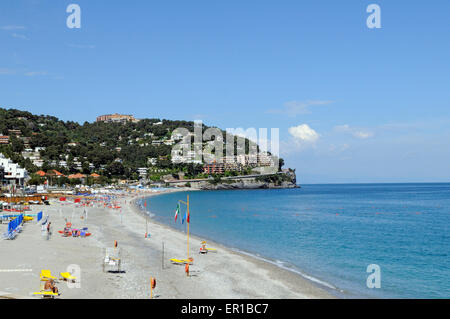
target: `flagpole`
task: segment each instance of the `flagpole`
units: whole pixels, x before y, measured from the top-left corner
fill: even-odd
[[[187,195],[187,258],[189,261],[189,223],[190,225],[189,220],[190,219],[189,216],[190,212],[189,211],[189,195]]]

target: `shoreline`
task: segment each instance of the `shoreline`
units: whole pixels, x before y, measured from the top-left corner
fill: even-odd
[[[323,281],[310,275],[304,273],[301,269],[294,265],[265,256],[259,255],[259,254],[233,247],[226,246],[225,244],[219,243],[212,238],[208,238],[191,233],[190,238],[198,241],[207,240],[208,244],[212,244],[213,246],[229,252],[238,255],[242,258],[246,258],[255,263],[259,264],[263,267],[276,267],[277,270],[287,272],[304,280],[329,295],[321,298],[342,298],[343,291],[329,283]],[[184,188],[182,189],[173,189],[170,191],[141,195],[133,199],[130,204],[135,213],[145,218],[150,222],[185,236],[187,234],[166,224],[154,220],[147,212],[144,208],[140,207],[137,202],[145,198],[149,198],[176,192],[204,191],[199,189]]]
[[[247,255],[211,241],[208,246],[219,249],[217,253],[197,254],[202,239],[195,235],[190,238],[190,256],[194,258],[194,263],[190,267],[190,276],[186,276],[183,265],[175,265],[170,262],[170,258],[186,258],[186,234],[153,220],[135,204],[139,199],[186,189],[167,189],[159,192],[127,193],[117,199],[119,209],[106,208],[100,203],[85,208],[70,202],[52,201],[50,206],[31,206],[31,213],[44,212],[52,222],[53,232],[49,239],[41,235],[41,226],[35,222],[26,223],[15,240],[0,240],[0,255],[9,257],[0,259],[0,293],[0,298],[34,298],[31,293],[39,291],[40,280],[38,275],[42,269],[49,269],[54,276],[59,277],[59,273],[67,271],[69,265],[76,265],[80,270],[79,278],[80,286],[75,288],[67,286],[62,280],[57,283],[62,299],[150,299],[149,277],[155,277],[158,283],[153,298],[174,299],[306,299],[337,298],[316,284],[293,272],[256,257]],[[121,253],[122,263],[121,272],[112,273],[101,271],[106,248],[113,248],[116,240]],[[67,221],[71,221],[75,227],[87,227],[92,235],[86,238],[63,237],[57,231],[62,229]],[[151,238],[145,238],[146,220]],[[82,218],[84,209],[88,210],[87,218]],[[17,272],[7,272],[3,270],[20,270]],[[6,228],[6,224],[2,224],[0,231]]]

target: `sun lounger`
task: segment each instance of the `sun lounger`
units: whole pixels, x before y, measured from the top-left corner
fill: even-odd
[[[213,248],[207,248],[205,249],[209,252],[217,252],[217,249]]]
[[[65,280],[75,282],[77,278],[73,276],[68,272],[62,272],[64,273],[60,273],[61,277],[62,277],[61,280]]]
[[[42,281],[47,281],[49,279],[57,279],[56,277],[52,276],[50,270],[41,270],[40,277]]]
[[[51,291],[39,291],[41,292],[36,292],[32,294],[35,295],[39,295],[43,297],[41,298],[52,298],[52,299],[58,296],[60,296],[60,294],[59,293],[55,293]]]
[[[49,217],[49,215],[46,215],[45,219],[42,221],[41,225],[45,225],[48,221]]]
[[[174,264],[182,265],[187,263],[191,265],[192,265],[192,261],[191,260],[183,259],[178,259],[174,258],[169,260]]]
[[[9,231],[11,232],[6,232],[2,235],[2,239],[8,240],[12,240],[16,238],[17,232],[13,231]]]

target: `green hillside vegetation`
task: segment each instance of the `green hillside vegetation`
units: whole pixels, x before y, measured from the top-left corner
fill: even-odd
[[[10,145],[0,145],[0,152],[31,172],[35,172],[41,169],[45,171],[55,169],[66,175],[80,172],[73,163],[77,161],[82,163],[81,173],[88,174],[95,172],[109,179],[114,178],[138,179],[137,169],[143,167],[149,167],[150,180],[158,180],[162,175],[184,173],[187,178],[202,177],[202,166],[191,164],[173,164],[170,159],[172,145],[152,145],[152,141],[164,139],[170,139],[172,132],[179,127],[183,127],[194,133],[194,121],[178,121],[155,119],[143,119],[136,123],[130,122],[123,124],[119,123],[87,122],[81,124],[71,121],[62,121],[55,117],[46,115],[35,115],[29,112],[12,109],[0,109],[0,134],[10,135]],[[40,153],[41,159],[45,162],[41,168],[36,167],[30,159],[25,159],[21,153],[26,147],[26,142],[29,148],[33,150],[37,147],[45,147]],[[157,164],[153,166],[148,164],[147,158],[157,158]],[[16,136],[8,130],[20,130],[20,135]],[[59,166],[58,161],[66,161],[67,167]],[[246,151],[248,152],[250,142],[246,139]],[[39,181],[38,177],[33,176],[34,180]],[[203,130],[209,128],[204,125]],[[76,143],[71,147],[69,143]],[[163,124],[154,125],[159,122]]]

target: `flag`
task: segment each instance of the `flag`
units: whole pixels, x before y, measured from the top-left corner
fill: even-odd
[[[187,209],[186,211],[182,218],[182,224],[184,224],[184,221],[187,220]]]
[[[190,223],[190,214],[188,208],[187,210],[187,214],[186,212],[187,216],[187,223]]]
[[[176,222],[179,212],[180,208],[180,204],[178,202],[177,208],[175,212],[175,218],[174,216],[175,222]]]
[[[186,219],[187,224],[188,223],[190,223],[190,215],[188,211],[188,209],[186,209],[186,211],[182,219],[182,225]]]

